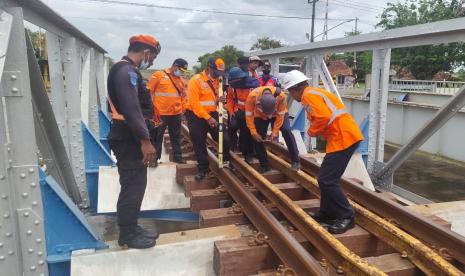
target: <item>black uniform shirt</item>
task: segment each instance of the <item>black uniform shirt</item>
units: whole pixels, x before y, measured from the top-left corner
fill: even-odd
[[[138,69],[130,59],[126,57],[122,58],[128,62],[119,68],[113,75],[114,77],[110,80],[112,83],[112,91],[109,91],[111,98],[118,112],[124,116],[125,120],[133,135],[137,140],[150,139],[149,131],[145,122],[140,101],[140,93],[147,92],[141,84],[142,80]]]

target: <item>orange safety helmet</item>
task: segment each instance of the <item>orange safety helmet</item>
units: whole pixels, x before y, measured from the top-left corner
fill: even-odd
[[[150,35],[146,35],[142,34],[141,35],[137,35],[133,36],[129,39],[129,44],[132,44],[137,42],[145,44],[152,47],[156,52],[158,54],[159,54],[161,50],[161,46],[159,42],[156,39],[156,38]]]

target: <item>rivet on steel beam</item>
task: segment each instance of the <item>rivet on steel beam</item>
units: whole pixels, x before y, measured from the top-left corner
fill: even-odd
[[[22,173],[20,174],[20,178],[24,179],[26,176],[26,174]]]
[[[14,251],[10,251],[12,250],[8,251],[8,255],[14,255]]]
[[[29,185],[33,188],[34,188],[38,185],[34,182],[33,182]]]
[[[22,196],[24,198],[28,197],[28,193],[23,193]]]
[[[6,213],[2,216],[6,219],[7,219],[11,216],[7,213]]]
[[[25,217],[29,217],[29,212],[26,212],[22,215]]]
[[[4,247],[3,246],[3,243],[0,243],[0,248]]]
[[[17,77],[16,75],[12,75],[11,74],[10,79],[14,81],[15,79],[16,81]]]
[[[19,91],[19,89],[15,87],[14,87],[10,90],[14,93],[18,93]]]
[[[7,199],[8,197],[8,195],[4,194],[2,194],[1,198],[3,199]]]
[[[40,221],[39,220],[35,220],[34,223],[34,225],[39,225],[40,223]]]
[[[45,261],[42,260],[38,261],[38,264],[42,266],[43,264],[44,266],[44,262]]]
[[[39,237],[37,240],[36,238],[36,243],[40,244],[42,241]]]
[[[5,260],[5,256],[1,255],[3,256],[0,256],[0,261],[1,261]]]
[[[31,266],[30,269],[31,271],[35,271],[36,269],[36,267],[35,266]]]
[[[5,176],[4,175],[0,175],[0,180],[4,180],[5,178]]]
[[[6,233],[5,234],[6,237],[11,237],[12,235],[12,233],[8,232]]]
[[[32,168],[31,168],[27,171],[31,174],[33,174],[35,170]]]
[[[38,202],[37,201],[33,201],[32,204],[33,206],[37,206],[38,204]]]
[[[32,254],[34,251],[34,249],[33,248],[29,248],[28,251],[28,253]]]
[[[41,252],[40,250],[37,254],[38,256],[42,256],[43,254],[42,250]]]
[[[30,230],[29,230],[25,233],[28,235],[32,235],[32,231]]]

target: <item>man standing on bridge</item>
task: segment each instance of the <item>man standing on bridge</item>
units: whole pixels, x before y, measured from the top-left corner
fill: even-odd
[[[158,233],[149,232],[138,225],[138,218],[147,183],[147,165],[154,160],[156,153],[150,139],[149,128],[153,114],[152,104],[150,95],[144,84],[139,69],[145,69],[151,66],[155,58],[159,53],[161,49],[159,42],[151,35],[138,35],[130,38],[127,56],[112,66],[108,76],[108,101],[112,121],[108,138],[111,149],[116,156],[121,188],[117,204],[117,215],[120,232],[118,242],[120,246],[132,248],[148,248],[154,246]]]
[[[150,91],[153,101],[153,106],[161,120],[161,124],[157,129],[155,140],[155,145],[158,156],[156,162],[161,157],[163,138],[167,126],[172,147],[172,151],[173,161],[177,163],[183,163],[181,148],[181,126],[182,116],[185,110],[186,100],[186,83],[182,76],[182,72],[187,72],[188,64],[186,60],[179,58],[174,61],[171,67],[154,73],[148,83],[147,87]]]
[[[215,141],[218,141],[219,134],[217,105],[220,100],[224,102],[226,97],[218,98],[219,81],[219,77],[224,75],[225,69],[225,62],[220,58],[213,57],[209,59],[206,69],[200,73],[193,76],[188,83],[188,102],[185,113],[190,135],[198,165],[198,172],[194,179],[199,180],[204,178],[208,172],[209,166],[207,147],[207,134],[209,133]],[[223,131],[223,143],[224,161],[229,161],[229,143],[227,131]]]
[[[307,132],[311,136],[322,136],[327,140],[326,153],[318,177],[318,181],[321,195],[320,200],[320,209],[319,214],[311,214],[314,219],[327,228],[330,233],[337,234],[342,233],[354,227],[354,211],[340,187],[340,180],[353,154],[356,150],[363,139],[363,136],[357,124],[350,114],[346,112],[344,105],[337,96],[323,89],[308,86],[308,78],[301,72],[297,70],[289,71],[285,76],[283,84],[285,89],[289,91],[290,95],[297,101],[301,103],[307,113],[307,117],[310,122],[310,127]]]

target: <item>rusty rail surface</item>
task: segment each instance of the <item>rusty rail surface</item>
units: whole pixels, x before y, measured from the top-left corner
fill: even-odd
[[[407,258],[413,263],[422,271],[427,275],[463,275],[463,273],[430,248],[414,237],[399,228],[393,224],[380,217],[349,198],[349,200],[356,213],[356,220],[357,224],[381,240],[388,244],[401,254],[403,258]],[[295,171],[291,170],[291,165],[282,159],[272,153],[269,153],[269,161],[272,166],[276,168],[311,192],[314,193],[318,188],[318,183],[315,178],[302,171]]]
[[[343,178],[341,185],[345,193],[356,202],[389,221],[392,221],[401,228],[438,250],[439,254],[446,259],[452,258],[465,265],[465,238],[450,230],[437,225],[418,214],[393,201],[386,199],[379,194],[368,190],[359,184],[351,180]],[[306,158],[301,157],[300,160],[302,166],[302,170],[314,177],[317,175],[320,168],[318,164]],[[287,150],[281,145],[274,143],[267,143],[268,149],[288,161],[290,160]]]

